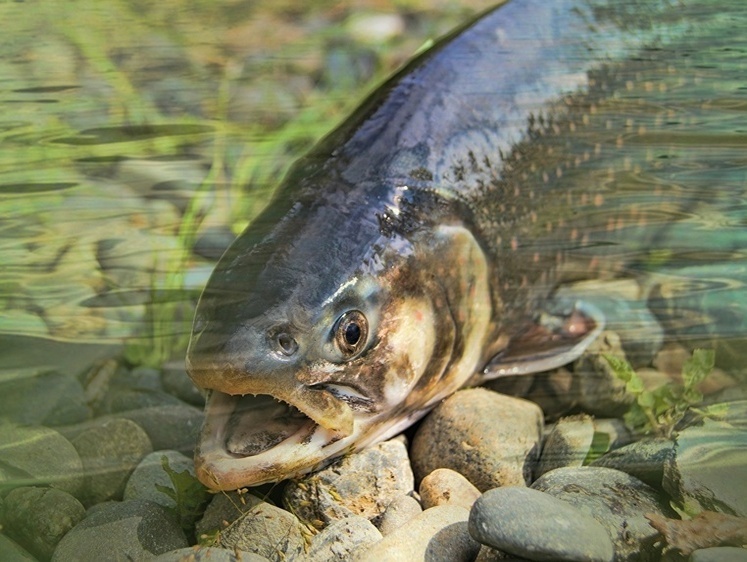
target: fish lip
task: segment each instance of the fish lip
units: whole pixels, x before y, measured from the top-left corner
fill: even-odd
[[[306,419],[298,419],[298,426],[293,429],[294,422],[292,418],[287,433],[279,430],[280,441],[265,447],[260,445],[259,452],[246,454],[230,448],[232,437],[236,436],[234,443],[242,441],[241,429],[231,425],[232,421],[251,414],[252,397],[225,393],[211,388],[207,394],[204,422],[195,455],[195,464],[197,475],[201,482],[212,489],[228,490],[287,479],[313,470],[332,457],[336,455],[356,439],[352,426],[349,431],[343,432],[334,424],[321,425],[319,421],[328,422],[328,418],[315,419],[302,410],[298,400],[291,402],[283,400],[272,394],[257,394],[258,398],[271,398],[275,401],[294,408]],[[335,396],[325,388],[316,388],[308,392],[325,393],[322,401],[336,404],[343,399]],[[258,435],[262,433],[261,419],[256,426]],[[243,413],[237,411],[243,402],[247,411]],[[350,413],[352,420],[352,410],[346,405],[344,410]],[[252,434],[246,444],[251,447]],[[250,419],[250,427],[255,428]],[[266,422],[273,422],[271,417]]]

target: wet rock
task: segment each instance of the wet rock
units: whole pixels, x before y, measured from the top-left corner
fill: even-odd
[[[674,442],[665,438],[649,438],[635,442],[610,452],[592,462],[589,466],[610,468],[623,471],[657,489],[661,487],[665,465],[674,454]]]
[[[139,462],[154,449],[146,433],[134,422],[124,419],[109,419],[102,421],[97,421],[74,438],[72,442],[82,460],[85,477],[84,495],[82,499],[85,505],[93,505],[108,500],[121,498],[128,478]]]
[[[475,388],[460,391],[445,400],[426,418],[415,435],[411,451],[413,468],[417,479],[421,479],[438,468],[449,468],[463,475],[481,491],[505,485],[525,485],[529,482],[538,457],[542,428],[542,413],[538,406],[528,401],[501,395],[483,388]]]
[[[90,510],[86,518],[69,532],[59,543],[52,558],[52,562],[67,562],[71,560],[78,562],[99,562],[103,560],[111,560],[113,555],[122,560],[140,560],[169,551],[189,546],[179,525],[167,510],[161,506],[145,500],[131,500],[124,502],[113,502],[101,505],[94,510]]]
[[[3,534],[0,534],[0,559],[4,562],[37,562],[37,559],[13,540]]]
[[[422,480],[419,489],[422,504],[424,509],[447,504],[460,506],[469,510],[482,493],[463,476],[452,470],[443,468],[434,470]]]
[[[469,518],[469,530],[472,536],[481,543],[510,554],[535,560],[560,561],[589,561],[610,562],[614,559],[613,545],[604,527],[592,517],[570,504],[533,489],[520,487],[505,487],[487,491],[476,501]]]
[[[420,514],[423,510],[420,503],[414,498],[408,495],[401,495],[392,500],[382,515],[378,518],[377,525],[381,534],[385,536],[395,531]]]
[[[355,550],[365,548],[381,540],[383,536],[379,531],[367,518],[360,516],[355,516],[333,522],[313,538],[304,562],[313,562],[347,561]]]
[[[219,536],[220,546],[230,549],[236,549],[261,555],[272,561],[283,562],[291,562],[299,559],[304,551],[304,537],[302,533],[302,525],[293,514],[262,501],[222,531]]]
[[[494,549],[485,545],[482,545],[474,562],[498,562],[504,560],[510,560],[513,562],[522,562],[528,559],[523,558]]]
[[[257,554],[243,551],[238,551],[215,547],[194,546],[194,547],[183,548],[171,551],[150,559],[150,562],[268,562],[268,559]]]
[[[351,455],[344,457],[321,471],[289,483],[284,492],[283,501],[286,506],[290,506],[299,518],[320,528],[335,520],[357,515],[361,515],[371,520],[381,515],[394,498],[412,492],[414,485],[413,476],[405,446],[400,440],[390,440]]]
[[[619,418],[595,418],[593,421],[595,433],[595,448],[597,445],[597,441],[603,437],[607,443],[606,450],[613,450],[629,444],[635,440],[633,436],[623,420]]]
[[[244,514],[263,502],[257,496],[241,491],[232,491],[214,495],[207,507],[201,519],[196,523],[195,532],[198,540],[202,540],[214,535],[217,531],[221,531]]]
[[[165,457],[171,470],[180,473],[186,470],[194,476],[194,463],[192,459],[176,451],[170,450],[156,451],[145,456],[136,467],[127,481],[123,495],[123,500],[137,499],[148,500],[168,508],[175,508],[176,504],[172,498],[157,489],[156,485],[172,488],[173,486],[169,477],[162,465],[162,459]]]
[[[532,484],[533,489],[540,490],[571,504],[580,510],[592,516],[605,528],[613,543],[616,562],[629,561],[658,561],[661,554],[661,545],[657,544],[658,534],[648,523],[644,513],[663,514],[670,517],[673,513],[666,502],[652,488],[639,480],[623,472],[607,468],[581,467],[579,468],[560,468],[547,473]]]
[[[722,423],[706,419],[702,426],[686,428],[677,435],[674,453],[664,467],[663,487],[674,499],[682,505],[743,516],[747,516],[747,432]]]
[[[171,363],[164,365],[160,375],[163,388],[168,392],[183,401],[191,405],[199,408],[203,408],[205,403],[205,397],[193,383],[187,374],[182,360],[177,363]]]
[[[582,465],[591,448],[595,432],[594,422],[590,416],[580,415],[560,419],[554,426],[544,442],[539,462],[535,474],[535,478],[556,468],[565,467],[578,467]]]
[[[10,491],[4,500],[2,521],[3,531],[38,558],[42,560],[49,560],[62,537],[84,518],[85,509],[81,503],[70,494],[53,488],[22,487]]]
[[[471,562],[478,553],[480,545],[469,536],[467,521],[470,513],[460,506],[442,505],[426,510],[399,529],[386,536],[379,542],[357,553],[353,559],[357,562],[379,562],[383,560],[390,562],[408,562],[417,561],[440,562]]]
[[[0,423],[0,457],[2,461],[0,468],[0,484],[4,487],[14,487],[26,485],[41,485],[46,484],[69,493],[77,497],[81,491],[83,483],[83,464],[78,453],[72,444],[56,431],[45,427],[21,427],[8,423]]]
[[[75,377],[54,372],[13,380],[0,384],[0,410],[5,418],[21,425],[33,425],[56,426],[81,422],[90,418],[91,413],[86,401],[83,388]]]
[[[119,413],[116,417],[131,420],[144,429],[151,441],[155,450],[174,449],[191,457],[198,439],[204,416],[203,410],[181,403],[176,405],[142,408]]]
[[[713,547],[694,551],[689,558],[689,562],[747,562],[747,549],[736,547]]]

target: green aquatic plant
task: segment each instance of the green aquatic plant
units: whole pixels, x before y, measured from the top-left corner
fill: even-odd
[[[167,456],[161,456],[161,465],[171,481],[171,486],[166,486],[155,484],[156,489],[170,498],[176,503],[172,509],[183,530],[189,535],[193,532],[195,523],[202,515],[209,500],[212,496],[206,488],[187,470],[178,472],[171,468]]]
[[[717,412],[697,408],[704,398],[697,386],[704,381],[713,369],[715,362],[715,351],[708,349],[695,349],[691,357],[682,366],[682,384],[668,383],[650,390],[645,387],[644,382],[627,361],[619,357],[608,354],[602,355],[611,367],[615,376],[626,384],[626,391],[635,397],[634,401],[624,418],[627,425],[636,432],[668,437],[689,410],[705,416],[717,415]]]

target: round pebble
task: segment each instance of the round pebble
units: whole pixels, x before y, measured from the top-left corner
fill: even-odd
[[[269,562],[268,559],[257,554],[243,551],[232,550],[216,547],[212,547],[194,546],[171,551],[150,559],[150,562]]]
[[[401,495],[392,500],[382,515],[376,520],[379,531],[385,536],[392,533],[411,520],[420,514],[423,510],[420,503],[416,499],[409,495]]]
[[[614,557],[613,545],[604,527],[592,517],[569,504],[542,492],[522,487],[505,487],[487,491],[476,502],[470,514],[469,529],[472,536],[481,543],[514,555],[540,561],[579,561],[611,562]]]
[[[433,471],[422,480],[419,489],[422,504],[424,509],[447,504],[460,506],[469,510],[482,493],[462,475],[450,469],[442,468]]]
[[[418,480],[439,468],[448,468],[460,473],[481,491],[501,486],[527,485],[530,481],[539,453],[543,420],[541,411],[537,405],[527,401],[502,395],[482,388],[474,388],[459,391],[442,402],[424,421],[414,437],[411,452],[413,469]]]
[[[535,475],[536,478],[553,469],[563,467],[578,467],[582,465],[590,450],[594,438],[595,428],[591,416],[579,415],[560,419],[555,425],[545,440]]]
[[[187,471],[194,477],[194,463],[192,459],[176,451],[168,450],[164,451],[156,451],[145,456],[140,462],[127,480],[123,495],[123,500],[136,499],[145,499],[171,509],[176,507],[174,500],[164,493],[158,490],[157,486],[173,488],[173,483],[162,465],[164,457],[171,471],[178,473]]]
[[[304,562],[317,562],[346,561],[351,559],[352,553],[357,550],[364,549],[382,539],[382,534],[367,518],[360,516],[355,516],[339,520],[332,523],[313,538]]]

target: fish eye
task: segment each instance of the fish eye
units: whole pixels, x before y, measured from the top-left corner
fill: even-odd
[[[349,357],[359,352],[365,346],[368,335],[368,322],[364,314],[357,310],[354,310],[343,313],[337,321],[334,333],[335,342],[339,350],[347,357]]]

